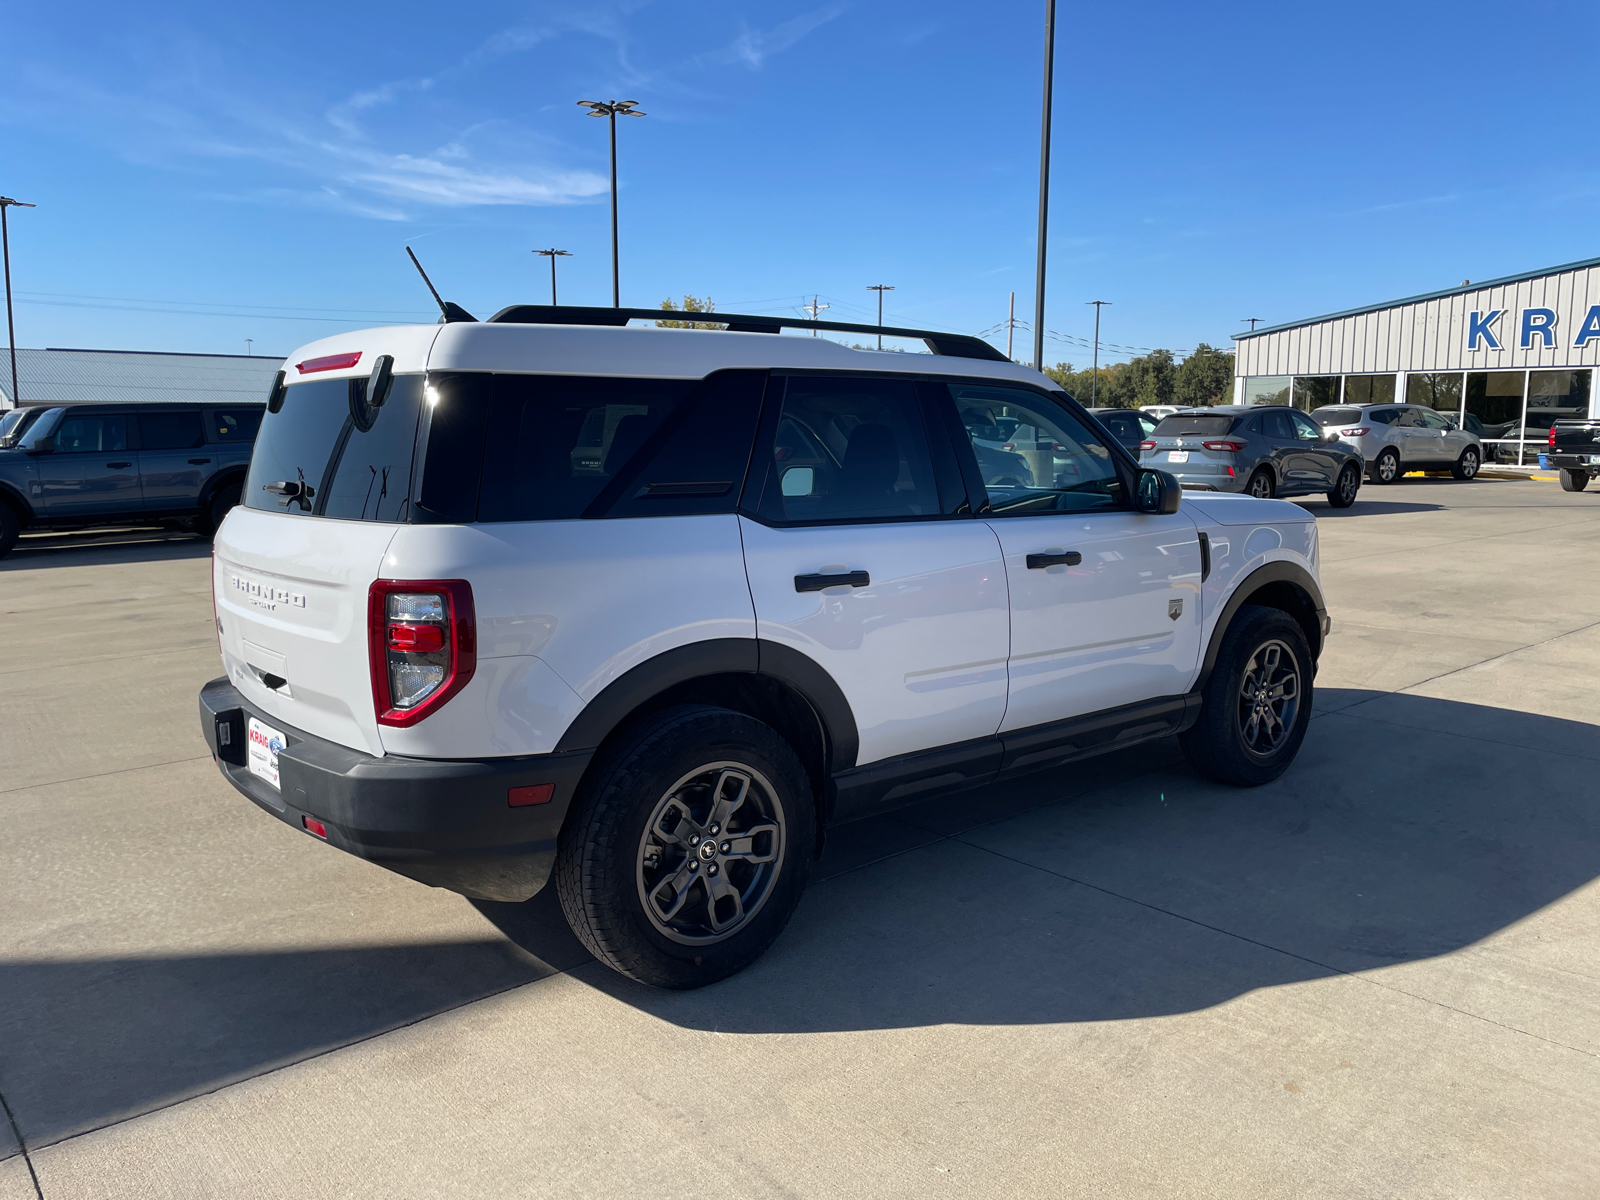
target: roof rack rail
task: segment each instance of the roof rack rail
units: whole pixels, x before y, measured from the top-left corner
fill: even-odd
[[[682,320],[726,325],[729,332],[779,333],[784,329],[803,329],[910,338],[923,341],[933,354],[996,361],[1011,361],[1005,354],[987,342],[975,336],[894,327],[760,315],[744,315],[720,312],[688,313],[676,310],[544,305],[511,305],[487,318],[488,323],[586,325],[620,327],[632,320]]]

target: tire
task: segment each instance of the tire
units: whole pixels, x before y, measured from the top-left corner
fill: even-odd
[[[1564,469],[1559,472],[1560,483],[1563,490],[1570,492],[1581,492],[1585,489],[1589,480],[1589,474],[1584,470]],[[0,529],[0,546],[4,545],[4,532]],[[0,550],[0,555],[5,551]]]
[[[14,547],[20,535],[21,523],[17,515],[8,504],[0,501],[0,558],[4,558]]]
[[[1468,445],[1463,451],[1451,470],[1453,478],[1463,481],[1472,481],[1477,475],[1482,462],[1480,452],[1476,447]]]
[[[207,531],[212,537],[217,532],[229,511],[239,503],[242,493],[242,484],[232,484],[221,489],[212,499],[207,510]]]
[[[1332,508],[1348,508],[1354,503],[1360,486],[1360,470],[1352,463],[1343,467],[1336,481],[1334,489],[1327,493],[1328,502]]]
[[[1272,474],[1265,468],[1258,468],[1252,475],[1247,483],[1245,490],[1246,494],[1259,498],[1274,498],[1276,490]]]
[[[1180,737],[1180,744],[1193,767],[1212,780],[1240,787],[1260,786],[1279,778],[1291,765],[1303,741],[1311,713],[1313,698],[1310,648],[1298,622],[1281,610],[1247,604],[1239,610],[1225,634],[1212,672],[1203,691],[1200,720]],[[1259,678],[1269,690],[1264,694],[1253,686]],[[1272,689],[1284,692],[1273,700]]]
[[[1371,471],[1371,481],[1380,484],[1393,484],[1401,478],[1403,473],[1398,454],[1394,449],[1388,448],[1380,452],[1374,461]]]
[[[575,934],[599,960],[642,984],[679,989],[698,987],[726,978],[752,963],[776,940],[796,908],[808,877],[817,832],[812,784],[791,747],[770,727],[743,714],[708,706],[683,706],[657,713],[630,730],[594,764],[562,833],[554,873],[559,901]],[[717,795],[736,802],[720,821],[714,820]],[[728,828],[745,837],[727,838]]]

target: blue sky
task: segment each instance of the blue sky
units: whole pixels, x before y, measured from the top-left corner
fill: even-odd
[[[531,248],[561,246],[561,300],[610,302],[605,122],[584,116],[577,99],[637,99],[649,116],[620,126],[623,304],[653,306],[666,296],[711,295],[722,310],[790,313],[816,292],[836,318],[871,320],[871,283],[890,283],[885,321],[977,332],[1002,322],[1013,289],[1020,317],[1032,317],[1043,2],[609,3],[427,5],[8,4],[4,21],[12,72],[0,110],[0,192],[40,205],[10,214],[19,344],[200,351],[281,353],[342,328],[430,317],[431,306],[402,249],[411,243],[445,295],[483,317],[506,303],[547,300],[548,273]],[[1600,254],[1600,180],[1593,87],[1600,8],[1592,4],[1180,4],[1061,5],[1047,327],[1070,338],[1092,331],[1091,299],[1109,300],[1101,337],[1120,346],[1225,345],[1249,315],[1276,322]],[[1083,348],[1050,339],[1046,359],[1087,362]]]

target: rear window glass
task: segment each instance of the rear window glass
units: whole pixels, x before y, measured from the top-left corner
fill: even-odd
[[[1155,436],[1218,435],[1228,433],[1235,419],[1232,415],[1184,415],[1169,415],[1160,421],[1153,432]]]
[[[259,408],[228,410],[214,410],[209,414],[211,438],[219,442],[249,442],[254,439],[262,420],[264,409]]]
[[[312,381],[288,386],[281,411],[266,415],[257,438],[244,494],[246,507],[352,520],[403,521],[408,519],[413,452],[422,391],[421,375],[396,376],[384,406],[374,411],[365,405],[366,378]]]
[[[573,519],[581,517],[696,385],[697,381],[496,374],[492,385],[477,518],[485,522]]]
[[[1355,408],[1337,407],[1325,407],[1312,411],[1311,418],[1324,427],[1354,423],[1360,419],[1361,410]]]

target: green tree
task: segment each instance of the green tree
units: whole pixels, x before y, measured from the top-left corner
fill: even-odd
[[[681,307],[670,298],[663,300],[660,306],[663,311],[701,314],[715,312],[714,301],[709,296],[703,299],[688,295],[684,295]],[[726,325],[713,322],[704,322],[665,319],[656,321],[656,326],[662,328],[698,329],[722,330]]]
[[[1232,399],[1234,372],[1234,354],[1201,343],[1178,369],[1174,394],[1176,403],[1188,406],[1205,406],[1230,403]]]

